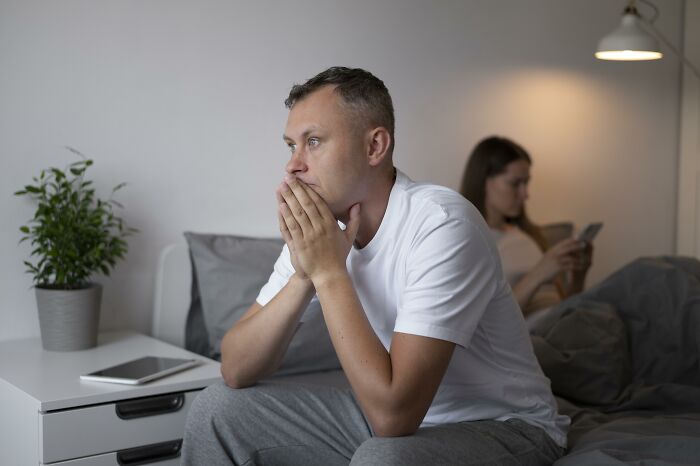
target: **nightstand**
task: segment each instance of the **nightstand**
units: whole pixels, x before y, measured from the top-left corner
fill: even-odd
[[[44,351],[38,338],[0,342],[0,464],[10,466],[46,464],[66,466],[97,466],[138,464],[177,465],[187,412],[198,391],[221,379],[219,363],[147,336],[129,332],[101,333],[97,348],[71,352],[54,352]],[[142,385],[128,385],[81,381],[79,375],[111,366],[146,355],[199,359],[201,363],[195,367]]]

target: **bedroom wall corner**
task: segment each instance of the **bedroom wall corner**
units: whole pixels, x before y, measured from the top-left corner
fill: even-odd
[[[676,254],[700,257],[700,78],[685,66],[682,75],[679,166],[678,173],[678,200]],[[684,1],[685,13],[683,51],[689,61],[694,64],[696,68],[700,68],[700,30],[697,26],[700,22],[700,1]]]

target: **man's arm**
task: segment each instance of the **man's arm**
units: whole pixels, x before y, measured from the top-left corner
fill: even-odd
[[[448,341],[401,333],[394,333],[390,349],[388,353],[369,324],[349,277],[346,273],[322,279],[315,284],[333,344],[346,375],[376,435],[383,437],[389,437],[413,434],[419,427],[437,391],[451,358],[455,344]]]
[[[416,431],[430,406],[450,361],[455,344],[448,341],[400,333],[395,333],[388,353],[369,324],[346,268],[345,261],[359,224],[359,205],[350,209],[350,219],[344,232],[339,229],[335,219],[325,203],[315,192],[296,179],[288,179],[289,189],[283,189],[284,202],[280,209],[288,230],[282,232],[294,245],[299,266],[314,284],[331,338],[346,375],[376,435],[383,436],[410,435]]]
[[[272,374],[279,366],[298,327],[300,318],[314,294],[313,284],[308,279],[300,278],[295,274],[273,299],[265,307],[255,302],[236,324],[230,328],[222,340],[221,345],[222,362],[221,371],[226,384],[233,388],[241,388],[255,384],[260,379]]]
[[[300,318],[315,293],[313,284],[299,266],[293,244],[285,226],[283,216],[278,212],[279,227],[288,249],[290,262],[294,272],[286,283],[273,299],[263,307],[256,301],[227,333],[222,340],[221,346],[222,362],[221,371],[226,383],[233,388],[240,388],[252,385],[262,378],[270,375],[278,368],[299,325]],[[283,202],[281,194],[277,192],[278,201]]]

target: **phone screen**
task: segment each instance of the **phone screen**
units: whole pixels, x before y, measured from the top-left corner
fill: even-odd
[[[578,236],[578,240],[587,242],[591,242],[602,228],[603,224],[602,222],[589,223],[583,230],[582,230]]]

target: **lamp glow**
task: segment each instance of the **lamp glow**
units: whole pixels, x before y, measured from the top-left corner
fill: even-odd
[[[653,60],[659,59],[663,57],[662,53],[655,51],[624,50],[623,50],[614,50],[610,51],[599,51],[595,53],[595,57],[602,60],[630,61]]]

